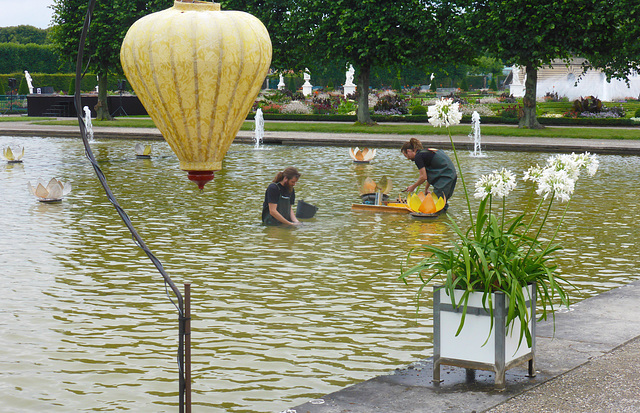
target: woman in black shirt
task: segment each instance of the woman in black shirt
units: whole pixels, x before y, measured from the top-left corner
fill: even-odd
[[[404,191],[411,192],[426,181],[425,195],[431,185],[436,196],[440,197],[444,196],[447,202],[453,194],[457,179],[457,175],[454,164],[444,151],[432,148],[424,149],[421,142],[415,138],[411,138],[411,140],[403,144],[401,151],[406,158],[415,162],[420,174],[419,179],[413,184],[407,187]]]

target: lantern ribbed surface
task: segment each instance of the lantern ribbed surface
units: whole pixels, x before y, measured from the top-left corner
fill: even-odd
[[[265,78],[271,61],[272,47],[267,30],[258,19],[247,13],[236,11],[221,11],[219,4],[204,2],[184,3],[176,0],[173,7],[144,17],[134,23],[127,32],[121,48],[121,61],[126,76],[145,108],[180,161],[180,168],[187,171],[214,171],[222,169],[222,160],[251,108]]]

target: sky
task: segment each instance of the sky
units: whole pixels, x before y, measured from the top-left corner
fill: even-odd
[[[52,11],[49,6],[53,4],[55,0],[0,0],[0,27],[16,26],[21,25],[29,25],[44,29],[50,26],[51,21]]]

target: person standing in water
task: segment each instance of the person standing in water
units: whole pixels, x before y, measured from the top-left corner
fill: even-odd
[[[416,182],[405,189],[406,192],[412,192],[422,184],[426,182],[425,191],[426,195],[430,186],[434,188],[432,190],[438,198],[444,196],[448,203],[454,191],[457,179],[457,174],[454,164],[444,151],[432,148],[424,149],[422,144],[417,138],[411,138],[410,141],[404,143],[401,149],[401,151],[408,160],[414,161],[419,171],[420,176]]]
[[[267,225],[277,225],[281,224],[290,225],[297,225],[300,223],[297,219],[293,207],[295,200],[295,192],[294,187],[301,175],[295,167],[287,167],[282,171],[277,173],[272,183],[270,183],[266,190],[262,213],[262,222]]]

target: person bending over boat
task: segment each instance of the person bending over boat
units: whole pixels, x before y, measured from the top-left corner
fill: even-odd
[[[282,171],[277,173],[273,181],[267,188],[263,205],[262,216],[263,223],[267,225],[278,225],[282,224],[289,225],[297,225],[300,223],[297,219],[293,207],[295,200],[295,192],[294,188],[300,176],[300,174],[296,168],[292,167],[287,167]]]
[[[424,149],[422,144],[417,138],[411,138],[410,141],[404,143],[401,149],[401,151],[408,160],[414,161],[419,171],[420,176],[416,182],[405,189],[406,192],[412,192],[422,184],[426,182],[425,189],[425,195],[430,187],[433,187],[432,191],[439,197],[445,196],[447,203],[453,194],[457,179],[457,175],[455,167],[452,161],[444,151],[432,148]]]

